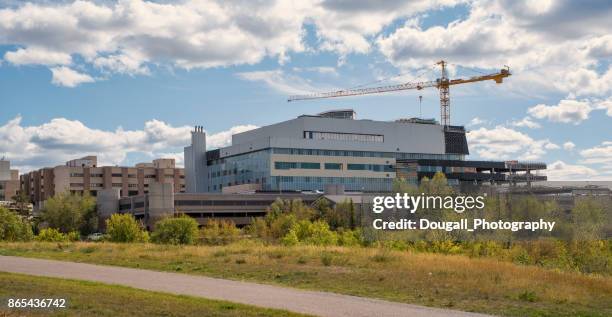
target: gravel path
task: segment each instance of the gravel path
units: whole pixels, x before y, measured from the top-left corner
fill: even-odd
[[[420,306],[325,292],[299,290],[290,288],[192,275],[80,263],[7,256],[0,256],[0,271],[50,277],[93,281],[102,283],[122,285],[140,289],[229,301],[263,307],[279,309],[325,317],[368,317],[372,316],[381,317],[389,316],[432,317],[474,317],[487,315],[432,308]]]

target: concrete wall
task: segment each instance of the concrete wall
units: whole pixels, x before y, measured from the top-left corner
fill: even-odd
[[[148,204],[148,213],[145,218],[146,227],[153,230],[155,223],[164,218],[174,216],[174,187],[172,183],[154,183],[149,185]]]
[[[99,226],[100,230],[105,230],[105,222],[111,215],[119,210],[119,188],[112,188],[108,189],[99,190],[96,201],[97,212],[99,219]]]
[[[206,157],[206,137],[202,127],[196,127],[194,131],[191,134],[191,145],[184,148],[186,191],[190,193],[206,192],[208,189],[208,171]]]

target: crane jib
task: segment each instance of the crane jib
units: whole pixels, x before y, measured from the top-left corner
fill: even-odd
[[[446,61],[441,61],[436,64],[441,65],[442,77],[434,81],[411,83],[407,83],[377,87],[373,87],[365,88],[340,90],[331,92],[307,94],[308,95],[295,95],[288,98],[289,102],[293,101],[341,97],[362,95],[414,89],[421,90],[430,87],[434,87],[440,90],[441,97],[440,101],[441,109],[441,124],[446,125],[450,125],[450,99],[448,90],[450,85],[455,85],[482,81],[493,80],[497,83],[503,83],[503,78],[511,76],[509,67],[500,70],[500,72],[496,73],[462,79],[455,79],[449,80],[446,76]]]

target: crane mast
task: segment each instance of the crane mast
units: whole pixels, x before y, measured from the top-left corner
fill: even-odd
[[[442,60],[436,63],[441,66],[441,77],[439,80],[440,104],[441,118],[441,124],[445,126],[450,126],[450,96],[449,81],[446,66],[446,62]]]
[[[407,83],[392,85],[354,89],[348,89],[329,92],[300,95],[294,95],[289,97],[288,102],[303,100],[307,100],[329,98],[353,96],[388,92],[415,89],[420,90],[426,88],[433,87],[438,88],[440,94],[441,124],[445,126],[450,126],[450,86],[489,80],[493,80],[498,84],[503,82],[503,78],[507,77],[511,75],[509,68],[507,66],[496,73],[489,74],[462,79],[449,79],[448,74],[447,62],[442,60],[436,63],[441,69],[441,77],[434,81],[427,81],[412,83]]]

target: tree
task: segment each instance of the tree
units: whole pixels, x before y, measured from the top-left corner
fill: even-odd
[[[31,203],[30,199],[26,193],[20,190],[16,195],[12,197],[12,199],[15,203],[17,213],[23,217],[27,217],[31,216],[31,209],[29,208],[29,204]]]
[[[15,213],[8,210],[6,208],[0,207],[0,240],[5,241],[28,241],[32,239],[33,235],[31,226],[28,221],[24,219]]]
[[[45,204],[42,211],[42,219],[47,222],[49,227],[58,229],[61,232],[66,233],[74,231],[78,231],[85,236],[96,231],[98,222],[96,210],[96,203],[95,198],[87,194],[82,195],[65,192],[56,195],[48,199]]]
[[[310,207],[304,204],[301,199],[289,200],[283,200],[279,198],[268,207],[267,212],[266,219],[268,223],[272,222],[279,216],[283,214],[294,214],[297,219],[300,220],[305,219],[312,220],[315,215],[315,211]]]
[[[392,191],[396,193],[406,193],[412,195],[417,194],[418,190],[418,187],[408,182],[406,179],[402,178],[397,178],[393,180],[392,189]]]
[[[348,199],[344,201],[339,203],[338,203],[332,208],[327,207],[321,210],[321,219],[325,220],[333,230],[340,228],[346,228],[353,229],[356,224],[356,217],[354,207],[352,200]],[[321,200],[325,202],[328,200]]]
[[[606,212],[602,204],[591,197],[586,198],[577,199],[571,213],[571,221],[573,232],[572,236],[574,241],[589,241],[601,239],[604,235],[604,230],[606,223]]]
[[[419,187],[419,191],[426,194],[435,195],[448,195],[453,193],[453,189],[448,184],[447,178],[443,172],[437,171],[431,179],[424,177],[421,181],[421,183]]]
[[[155,229],[153,232],[151,237],[153,242],[167,244],[194,244],[198,236],[198,225],[197,221],[190,217],[183,215],[182,216],[162,219],[155,224]]]
[[[131,214],[113,214],[110,218],[106,220],[106,226],[107,230],[106,232],[110,241],[115,242],[147,242],[149,238],[148,234]]]

